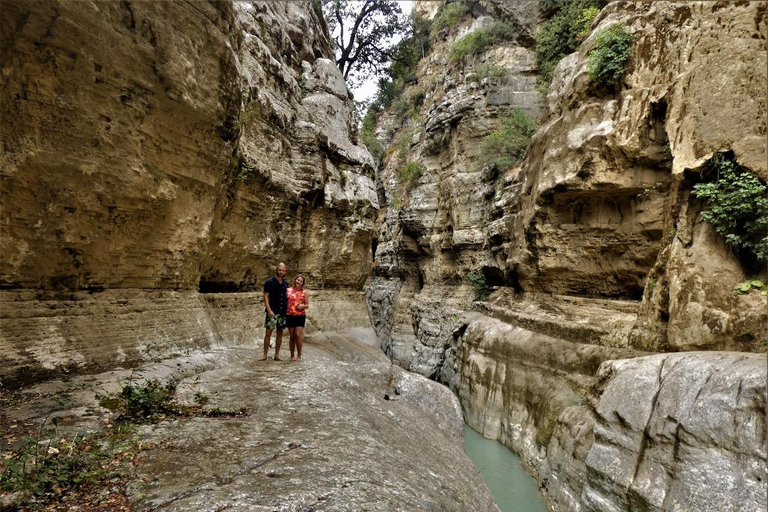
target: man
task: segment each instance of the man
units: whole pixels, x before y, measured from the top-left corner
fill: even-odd
[[[259,360],[264,362],[267,358],[270,341],[273,330],[277,329],[276,338],[274,361],[282,361],[279,357],[279,352],[281,347],[283,332],[286,326],[287,292],[288,284],[284,278],[286,274],[286,265],[281,262],[276,266],[276,274],[265,282],[263,295],[266,315],[265,320],[265,336],[264,340],[263,357]]]

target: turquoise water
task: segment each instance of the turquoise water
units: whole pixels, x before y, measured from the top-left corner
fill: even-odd
[[[465,424],[465,451],[478,469],[502,512],[547,512],[547,508],[538,490],[538,485],[534,478],[524,471],[518,457],[497,441],[488,440]]]

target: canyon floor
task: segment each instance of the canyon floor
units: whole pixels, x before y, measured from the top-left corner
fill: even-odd
[[[442,510],[496,510],[493,499],[463,450],[462,417],[458,402],[447,388],[393,366],[376,347],[348,334],[316,332],[306,340],[302,362],[274,361],[259,362],[260,348],[227,348],[191,353],[131,370],[118,370],[41,384],[4,395],[2,452],[7,462],[24,436],[54,438],[54,448],[61,437],[91,435],[110,429],[125,429],[132,447],[126,460],[114,449],[109,464],[122,467],[121,472],[83,493],[61,493],[46,505],[47,509],[86,510],[185,511]],[[130,424],[107,404],[129,382],[143,382],[176,380],[175,402],[197,408],[198,414],[168,416],[157,422]],[[202,414],[212,410],[233,412],[219,416]],[[39,434],[55,424],[55,436]],[[288,357],[287,339],[280,356]],[[6,503],[20,496],[5,494]],[[200,409],[195,400],[208,402]]]

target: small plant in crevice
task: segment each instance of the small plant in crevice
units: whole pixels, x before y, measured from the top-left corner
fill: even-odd
[[[658,283],[657,279],[650,279],[648,282],[647,288],[648,292],[648,296],[652,296]]]
[[[735,295],[742,295],[747,294],[753,290],[760,291],[762,295],[768,295],[768,285],[762,281],[756,278],[752,278],[740,283],[734,288],[733,293]]]
[[[130,417],[151,417],[158,414],[169,413],[173,411],[172,406],[172,402],[176,387],[175,381],[170,381],[166,384],[162,384],[159,380],[149,380],[143,385],[137,385],[130,381],[122,388],[120,396],[124,401],[124,407],[126,415]]]
[[[486,278],[482,273],[476,272],[472,272],[467,275],[467,279],[472,285],[474,289],[475,293],[475,300],[483,301],[487,299],[490,295],[491,290]]]
[[[256,168],[251,165],[246,163],[245,161],[241,161],[237,168],[235,179],[238,181],[248,181],[252,177],[256,175]]]
[[[121,103],[126,104],[133,98],[133,95],[131,91],[127,89],[121,89],[120,94],[120,99]]]
[[[478,81],[495,78],[496,79],[503,79],[507,77],[508,73],[508,69],[503,66],[498,65],[489,63],[485,63],[478,66],[475,70],[476,75]]]
[[[587,71],[589,76],[593,83],[599,86],[604,86],[612,90],[616,89],[627,68],[631,57],[633,36],[622,25],[616,25],[601,31],[595,38],[595,48],[589,53]]]
[[[403,165],[398,172],[397,177],[398,183],[407,187],[408,188],[412,187],[424,173],[426,170],[425,166],[421,163],[416,161],[410,161]]]
[[[210,409],[204,409],[203,406],[208,404],[210,400],[208,396],[198,392],[194,398],[197,405],[191,406],[183,405],[175,401],[176,382],[171,380],[164,384],[155,378],[139,384],[129,380],[124,386],[118,397],[101,397],[100,404],[110,409],[122,411],[121,420],[135,423],[152,422],[171,416],[178,417],[201,416],[205,417],[218,416],[240,416],[247,413],[247,408],[243,407],[230,410],[217,407]]]
[[[481,145],[477,164],[478,170],[488,167],[494,167],[502,171],[512,168],[524,159],[526,149],[537,128],[536,123],[522,109],[514,108],[509,115],[500,118],[500,128],[485,137]]]
[[[469,55],[478,54],[484,51],[489,47],[506,40],[513,40],[518,35],[512,26],[502,22],[497,21],[487,26],[479,28],[468,34],[454,43],[449,54],[449,61],[453,63],[459,62]]]
[[[252,102],[248,104],[244,110],[241,115],[241,122],[247,125],[252,123],[259,119],[264,118],[264,109],[260,103],[256,101],[252,101]]]
[[[445,28],[454,28],[465,15],[469,13],[469,7],[462,1],[442,4],[438,9],[431,23],[431,30],[433,34]]]
[[[718,153],[704,165],[701,174],[702,182],[693,186],[693,194],[698,198],[706,201],[704,210],[701,215],[703,219],[712,225],[716,232],[723,236],[727,245],[734,249],[747,264],[768,262],[768,184],[737,163],[732,153]]]

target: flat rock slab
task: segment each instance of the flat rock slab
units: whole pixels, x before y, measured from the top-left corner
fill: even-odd
[[[262,351],[257,348],[225,348],[150,364],[136,370],[119,369],[98,375],[81,376],[64,381],[49,381],[21,391],[28,399],[4,413],[7,420],[33,425],[54,414],[73,430],[97,429],[113,421],[115,414],[98,406],[98,395],[117,393],[127,379],[177,379],[176,400],[183,404],[193,404],[198,393],[208,397],[206,408],[234,409],[248,407],[248,415],[231,417],[178,417],[138,428],[146,449],[134,459],[136,478],[128,484],[127,495],[136,511],[432,511],[493,511],[498,509],[477,470],[463,452],[463,421],[458,400],[446,387],[392,365],[379,349],[363,343],[354,335],[316,332],[306,340],[302,362],[257,361]],[[288,358],[287,346],[282,355]]]
[[[379,350],[361,345],[347,336],[318,334],[306,345],[302,362],[257,362],[258,350],[234,349],[228,355],[233,362],[190,378],[179,386],[178,400],[192,402],[195,392],[208,394],[212,405],[230,409],[246,406],[251,413],[242,419],[187,418],[144,427],[145,439],[158,445],[143,456],[137,467],[139,478],[128,493],[137,510],[189,511],[293,511],[498,510],[489,492],[462,450],[462,418],[457,400],[446,388],[392,366]],[[385,394],[394,394],[394,387],[399,391],[394,400],[385,400]]]

